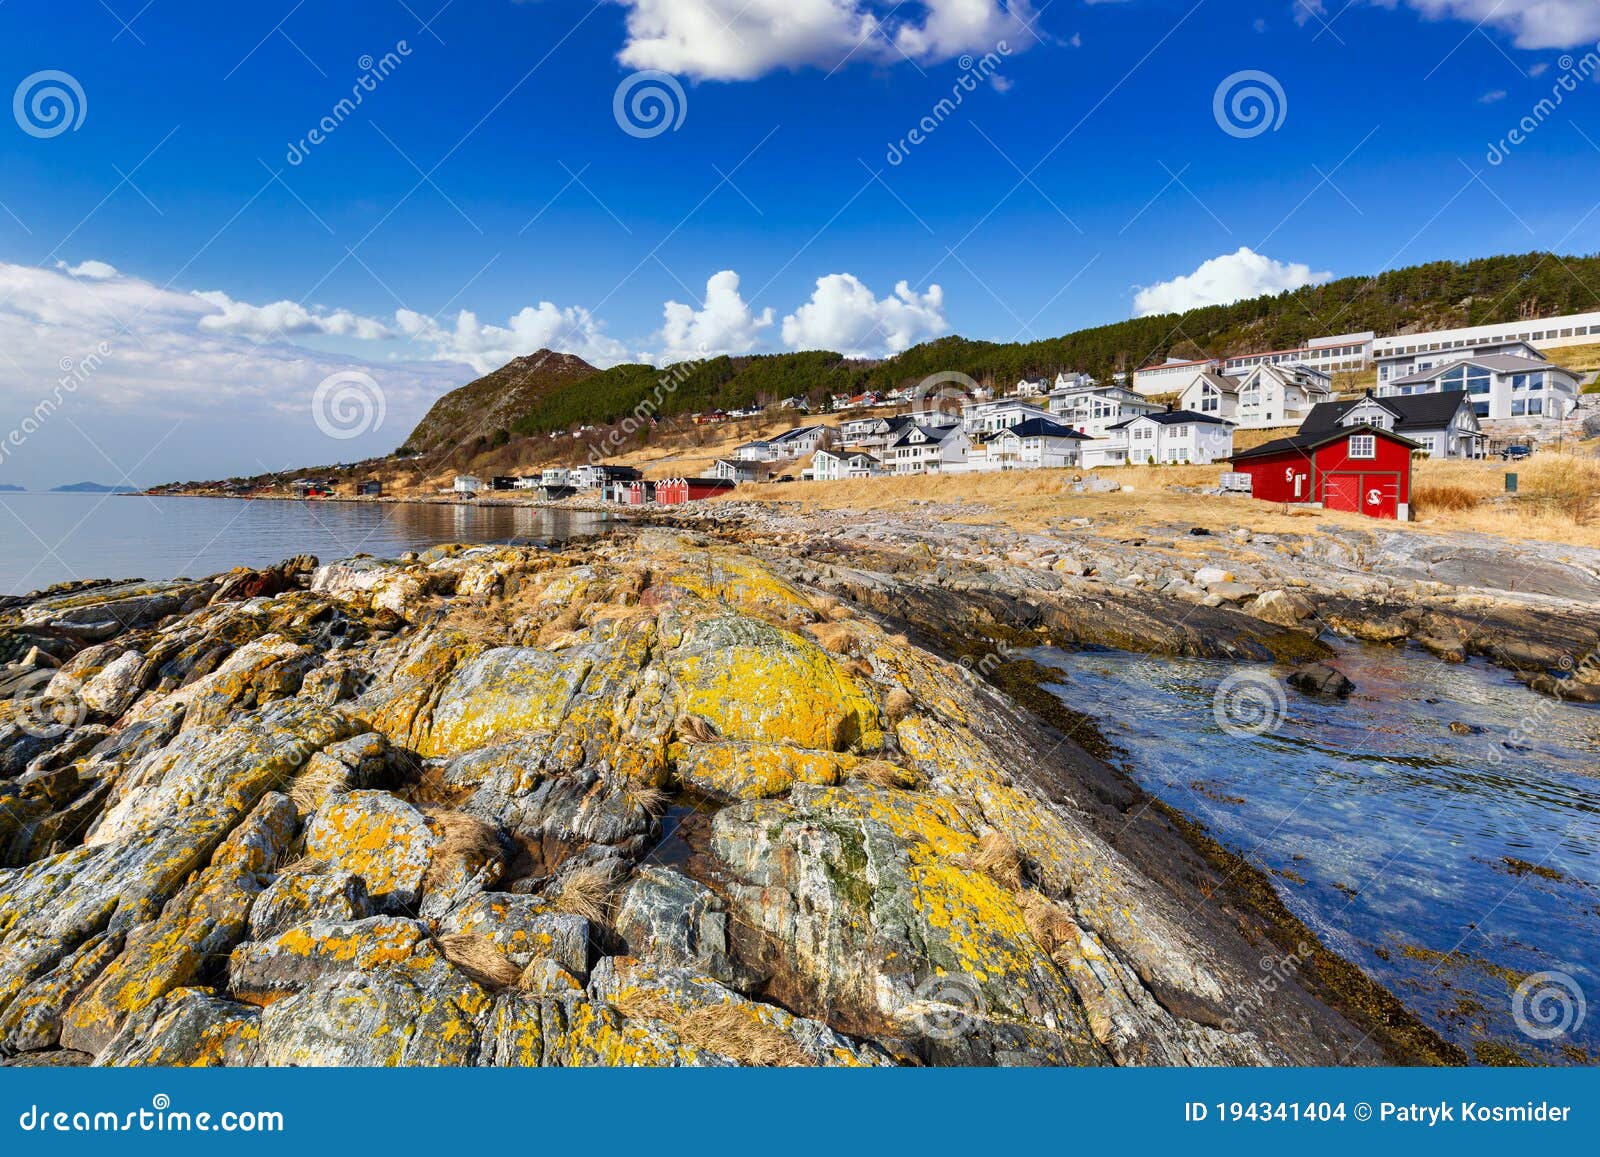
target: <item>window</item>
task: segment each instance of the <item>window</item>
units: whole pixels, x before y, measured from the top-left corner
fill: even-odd
[[[1376,457],[1376,438],[1372,435],[1354,435],[1349,440],[1349,457],[1355,459],[1372,459]]]
[[[1528,413],[1532,415],[1542,415],[1544,403],[1542,398],[1532,398],[1527,402]],[[1560,411],[1552,411],[1558,413]]]

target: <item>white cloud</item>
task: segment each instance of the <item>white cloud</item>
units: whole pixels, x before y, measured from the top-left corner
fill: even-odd
[[[851,357],[876,357],[899,352],[916,343],[939,336],[946,330],[941,286],[931,285],[925,294],[916,294],[904,280],[897,283],[893,295],[880,300],[853,274],[832,274],[819,278],[809,301],[783,320],[781,330],[784,342],[794,349],[830,349]]]
[[[118,276],[117,269],[107,263],[96,260],[87,260],[75,266],[70,266],[63,262],[57,262],[57,268],[64,269],[70,276],[94,280],[100,280],[112,278]]]
[[[939,62],[966,52],[987,53],[1005,39],[1012,51],[1021,51],[1032,39],[1024,24],[1033,14],[1025,0],[1014,0],[1005,8],[996,0],[911,0],[880,17],[868,0],[695,0],[619,0],[627,9],[627,40],[617,59],[630,68],[659,70],[700,79],[750,80],[781,69],[812,66],[830,70],[847,62],[889,64],[909,58],[922,62]]]
[[[1600,5],[1591,0],[1404,0],[1405,5],[1434,20],[1455,19],[1473,24],[1497,28],[1512,35],[1517,46],[1526,49],[1561,48],[1600,40]],[[1327,6],[1323,0],[1293,0],[1296,20],[1302,24],[1329,19]],[[1374,6],[1393,9],[1401,0],[1366,0]]]
[[[461,310],[452,325],[443,325],[436,319],[406,309],[396,310],[396,323],[402,332],[439,357],[467,363],[481,374],[497,368],[516,357],[545,348],[576,355],[602,368],[626,359],[626,347],[604,334],[602,323],[582,307],[560,307],[548,301],[521,309],[502,326],[480,322],[473,311]]]
[[[669,300],[664,307],[664,324],[660,336],[666,347],[657,358],[665,363],[715,355],[747,353],[753,348],[762,330],[771,326],[774,312],[769,308],[756,315],[739,293],[740,277],[734,270],[722,270],[707,280],[704,307],[698,311],[689,305]]]
[[[219,310],[200,319],[200,328],[209,332],[238,334],[263,340],[290,335],[318,334],[367,340],[379,340],[395,337],[395,330],[378,320],[359,316],[347,310],[312,311],[297,303],[285,300],[262,306],[235,301],[223,292],[211,291],[194,295]]]
[[[1305,264],[1279,262],[1256,253],[1247,247],[1241,247],[1237,252],[1205,261],[1193,273],[1139,289],[1134,302],[1137,316],[1182,312],[1202,306],[1228,303],[1323,283],[1331,279],[1330,272],[1314,272]]]
[[[259,342],[202,325],[219,310],[206,296],[159,287],[97,261],[49,270],[0,262],[0,481],[42,486],[86,479],[122,483],[125,470],[139,483],[258,472],[264,469],[354,459],[391,451],[438,396],[473,376],[465,365],[436,362],[378,362],[314,351],[280,341]],[[333,373],[355,369],[370,375],[384,393],[387,415],[382,426],[348,442],[331,440],[317,427],[311,401],[318,383]]]

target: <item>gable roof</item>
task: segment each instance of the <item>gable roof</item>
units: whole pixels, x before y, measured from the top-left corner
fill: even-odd
[[[1205,373],[1197,376],[1187,389],[1193,389],[1196,384],[1205,383],[1223,393],[1237,394],[1243,379],[1215,373]]]
[[[1289,451],[1309,453],[1322,446],[1352,436],[1368,434],[1388,439],[1414,449],[1419,447],[1419,443],[1381,427],[1354,426],[1309,433],[1302,433],[1274,440],[1253,448],[1235,453],[1227,460],[1233,462],[1260,457],[1266,457]]]
[[[791,429],[780,434],[771,439],[769,443],[774,444],[798,440],[802,437],[812,433],[826,429],[824,425],[809,425]]]
[[[1497,373],[1541,372],[1552,371],[1570,373],[1561,367],[1542,359],[1533,359],[1507,354],[1489,354],[1480,356],[1465,356],[1450,362],[1437,364],[1431,369],[1391,381],[1388,385],[1415,384],[1437,379],[1441,374],[1461,365],[1468,364],[1488,369]]]
[[[1108,426],[1107,429],[1119,429],[1141,420],[1149,420],[1162,425],[1170,425],[1198,423],[1234,426],[1235,423],[1209,415],[1187,410],[1173,410],[1142,414]]]
[[[909,427],[903,431],[890,443],[891,448],[907,445],[914,432],[920,431],[930,443],[938,444],[963,431],[963,427],[958,424],[950,426],[931,426],[917,425]]]
[[[993,437],[999,437],[1006,434],[1011,434],[1021,438],[1040,437],[1072,438],[1089,441],[1088,436],[1070,427],[1049,419],[1031,418],[1016,425],[996,432]]]
[[[1381,406],[1394,416],[1395,431],[1440,429],[1449,426],[1463,405],[1467,404],[1467,393],[1463,389],[1414,395],[1377,397],[1370,394],[1356,400],[1319,403],[1309,413],[1299,429],[1299,434],[1318,433],[1337,428],[1344,417],[1352,410],[1368,402]]]

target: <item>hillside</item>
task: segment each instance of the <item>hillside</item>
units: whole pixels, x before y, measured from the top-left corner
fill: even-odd
[[[506,365],[439,398],[408,438],[405,447],[418,453],[429,453],[483,440],[485,447],[500,437],[502,444],[512,424],[524,415],[538,409],[563,388],[593,376],[597,369],[577,356],[544,350],[512,360]]]
[[[717,358],[665,368],[629,364],[595,372],[578,359],[542,352],[519,360],[442,398],[407,444],[414,450],[444,449],[477,437],[496,438],[498,431],[531,435],[613,424],[637,412],[662,419],[719,406],[726,408],[774,402],[796,393],[820,404],[828,394],[901,387],[940,371],[960,371],[987,385],[1008,386],[1023,377],[1081,368],[1099,377],[1173,356],[1224,355],[1296,346],[1311,338],[1368,329],[1385,334],[1549,316],[1600,308],[1600,257],[1563,257],[1534,253],[1463,262],[1437,262],[1188,312],[1132,319],[1028,343],[995,343],[952,336],[917,346],[880,363],[850,361],[827,351]]]

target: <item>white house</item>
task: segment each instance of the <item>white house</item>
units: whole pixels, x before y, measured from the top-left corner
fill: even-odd
[[[811,477],[818,481],[835,481],[850,478],[860,478],[876,476],[885,472],[881,461],[874,455],[858,448],[843,448],[838,451],[818,450],[813,457],[811,467]]]
[[[905,429],[885,450],[883,462],[893,474],[915,474],[937,472],[948,464],[964,464],[972,444],[970,437],[961,425],[945,426],[914,425]]]
[[[766,440],[757,440],[736,446],[734,452],[734,458],[739,461],[746,462],[764,462],[772,460],[773,456],[770,442]]]
[[[1494,354],[1468,357],[1378,385],[1378,396],[1386,398],[1465,390],[1478,418],[1493,420],[1538,416],[1561,418],[1567,416],[1576,403],[1579,390],[1579,376],[1539,358]]]
[[[1032,380],[1023,379],[1018,382],[1014,392],[1017,397],[1038,397],[1046,393],[1050,387],[1045,379]]]
[[[1085,445],[1082,456],[1083,466],[1177,464],[1205,465],[1232,456],[1234,424],[1212,416],[1187,411],[1175,410],[1135,417],[1109,428],[1105,436]]]
[[[1089,437],[1069,427],[1047,419],[1035,418],[990,434],[983,445],[991,468],[1053,468],[1080,466],[1082,446],[1090,441]]]
[[[1050,414],[1046,409],[1026,401],[1010,398],[986,402],[970,403],[963,407],[961,420],[969,435],[978,436],[991,434],[1029,420],[1050,420]]]
[[[1165,362],[1145,367],[1134,371],[1132,389],[1141,395],[1182,392],[1197,374],[1215,372],[1221,363],[1215,358],[1188,360],[1168,358]]]
[[[714,463],[712,473],[714,477],[739,483],[764,481],[772,471],[770,463],[752,460],[735,458],[733,459],[719,459]]]
[[[1470,347],[1462,344],[1442,343],[1419,343],[1403,346],[1376,356],[1377,380],[1379,387],[1472,357],[1499,356],[1515,356],[1544,362],[1544,356],[1533,346],[1525,341],[1514,340]]]
[[[1098,386],[1090,384],[1076,386],[1052,393],[1048,400],[1050,419],[1071,427],[1091,438],[1101,437],[1110,426],[1140,414],[1161,412],[1165,407],[1159,403],[1152,402],[1125,387],[1113,385]]]
[[[1180,409],[1207,414],[1229,421],[1237,421],[1238,395],[1242,379],[1219,373],[1207,373],[1196,377],[1180,396],[1177,404]]]
[[[1267,428],[1299,425],[1316,405],[1333,399],[1330,376],[1322,371],[1300,365],[1279,366],[1263,364],[1254,368],[1240,380],[1236,405],[1231,417],[1218,410],[1217,414],[1241,428]]]
[[[458,493],[467,494],[475,494],[483,488],[483,483],[481,479],[475,476],[467,475],[458,475],[453,478],[453,490]]]
[[[1389,430],[1411,440],[1432,457],[1477,458],[1483,455],[1486,438],[1469,396],[1464,390],[1390,397],[1377,397],[1370,393],[1354,401],[1334,401],[1317,405],[1299,429],[1300,434],[1323,434],[1342,427],[1367,425]]]
[[[832,444],[833,428],[825,425],[810,425],[789,430],[769,440],[769,448],[776,460],[793,460],[813,453]]]

